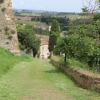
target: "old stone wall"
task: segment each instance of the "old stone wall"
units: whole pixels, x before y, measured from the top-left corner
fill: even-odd
[[[18,40],[17,35],[16,27],[15,23],[15,19],[12,12],[12,5],[11,0],[0,0],[0,47],[10,50],[12,53],[19,54]]]
[[[52,60],[51,59],[51,63],[58,68],[65,72],[65,74],[69,75],[72,79],[73,77],[73,81],[74,79],[76,83],[83,88],[87,89],[96,90],[98,92],[100,92],[100,75],[95,75],[97,74],[94,75],[93,73],[91,74],[84,72],[86,71],[82,72],[80,71],[76,69],[76,70],[72,68],[65,66],[67,65],[61,64],[59,62]]]

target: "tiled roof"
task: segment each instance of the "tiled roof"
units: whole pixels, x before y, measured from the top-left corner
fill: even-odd
[[[49,43],[49,36],[43,35],[37,35],[40,39],[41,45],[48,45]]]

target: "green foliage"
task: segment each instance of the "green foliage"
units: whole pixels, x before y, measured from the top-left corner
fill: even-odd
[[[84,13],[88,13],[89,11],[88,7],[84,7],[83,9],[82,7],[82,12]]]
[[[18,37],[19,41],[21,45],[21,49],[25,49],[27,51],[25,52],[33,51],[33,56],[35,57],[38,52],[40,44],[40,41],[39,40],[35,35],[34,31],[32,30],[32,26],[27,24],[28,25],[24,24],[19,24],[17,25]]]
[[[53,21],[52,19],[51,26],[51,31],[56,32],[60,32],[60,27],[58,21],[54,19]]]
[[[85,63],[81,62],[78,60],[74,58],[70,58],[72,59],[68,59],[67,61],[70,67],[71,66],[73,68],[78,69],[76,68],[81,69],[88,69],[88,65]]]
[[[92,38],[85,36],[86,37],[81,37],[81,35],[77,34],[71,34],[73,35],[69,35],[61,39],[59,39],[58,43],[57,41],[56,51],[59,50],[57,51],[63,54],[66,54],[66,57],[69,58],[75,58],[81,61],[86,62],[88,63],[90,67],[95,67],[99,68],[98,67],[100,68],[100,46],[95,42],[97,41]]]
[[[51,53],[54,49],[56,45],[57,39],[59,37],[60,27],[58,22],[56,21],[58,20],[53,20],[51,23],[51,31],[49,37],[49,50]]]
[[[95,69],[99,71],[100,71],[100,15],[98,14],[96,14],[92,20],[91,18],[91,24],[90,22],[86,24],[86,23],[82,22],[84,23],[77,22],[77,26],[74,28],[73,29],[74,24],[70,22],[72,26],[73,27],[69,27],[69,31],[67,32],[66,37],[60,38],[58,39],[56,47],[54,51],[57,53],[55,54],[64,55],[65,61],[65,62],[69,60],[67,59],[74,58],[80,61],[87,63],[90,67]]]
[[[58,36],[56,35],[59,35],[55,32],[50,32],[49,39],[49,50],[52,51],[53,51],[54,48],[56,44],[57,38]]]
[[[57,17],[53,16],[55,17],[51,16],[48,16],[48,12],[47,15],[41,16],[37,16],[36,18],[36,16],[32,18],[32,21],[40,22],[44,23],[49,24],[53,21],[57,21],[57,23],[59,23],[60,28],[62,31],[66,31],[68,26],[69,20],[69,18],[64,17],[67,15],[65,14],[66,15],[61,17],[61,15],[59,18],[57,14]],[[62,13],[60,14],[62,15]]]
[[[98,13],[99,14],[95,14],[93,20],[94,18],[94,21],[100,20],[100,14]]]
[[[100,19],[98,20],[94,23],[95,31],[97,34],[98,35],[99,35],[98,37],[100,38],[100,23]]]

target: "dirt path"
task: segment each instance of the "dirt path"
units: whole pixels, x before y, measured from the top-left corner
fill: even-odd
[[[38,60],[36,59],[31,62],[23,62],[17,65],[10,71],[0,79],[0,100],[100,100],[100,95],[97,93],[85,90],[78,87],[66,76],[58,70],[53,67],[55,66],[53,66],[46,61]]]

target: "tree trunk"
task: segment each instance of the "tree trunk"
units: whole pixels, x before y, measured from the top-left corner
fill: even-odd
[[[51,50],[49,58],[51,58],[53,56],[53,52]]]
[[[67,54],[65,52],[64,62],[66,63],[67,58]]]
[[[33,57],[35,58],[37,53],[38,52],[36,52],[33,50],[32,49],[33,53]]]

